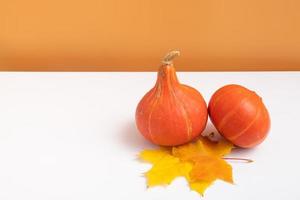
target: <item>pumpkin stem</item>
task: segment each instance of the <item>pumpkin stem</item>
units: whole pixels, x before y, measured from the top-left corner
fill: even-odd
[[[163,64],[166,65],[172,65],[173,63],[173,59],[178,56],[180,55],[180,51],[176,50],[172,50],[174,51],[170,51],[169,54],[168,52],[162,61]]]
[[[255,162],[253,160],[244,158],[239,158],[227,157],[222,158],[225,160],[237,161],[241,161],[247,163]]]

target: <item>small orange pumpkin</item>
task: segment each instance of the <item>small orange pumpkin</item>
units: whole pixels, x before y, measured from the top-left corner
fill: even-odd
[[[208,109],[210,118],[212,122],[215,126],[219,133],[234,144],[240,147],[247,148],[253,147],[261,143],[265,139],[270,128],[270,118],[267,110],[260,97],[254,92],[242,86],[238,85],[226,85],[215,92],[212,97],[209,103]]]
[[[136,124],[138,129],[143,136],[150,141],[156,144],[166,146],[173,146],[186,143],[199,136],[206,126],[208,116],[206,103],[200,93],[195,89],[186,85],[180,84],[176,75],[175,69],[172,63],[173,58],[179,55],[179,51],[172,51],[163,59],[163,64],[159,69],[156,84],[142,99],[139,103],[136,110]]]

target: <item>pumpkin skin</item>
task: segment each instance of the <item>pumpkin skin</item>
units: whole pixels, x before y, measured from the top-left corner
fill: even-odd
[[[254,92],[242,86],[233,84],[231,85],[227,85],[217,90],[213,95],[210,100],[208,108],[209,115],[212,122],[220,134],[228,140],[237,146],[244,148],[250,148],[255,146],[261,143],[266,137],[270,128],[270,119],[268,111],[263,103],[261,98]]]
[[[192,140],[201,134],[204,129],[205,129],[208,117],[207,107],[206,103],[200,93],[195,89],[186,85],[180,84],[177,78],[174,67],[171,65],[162,65],[159,70],[156,84],[142,99],[139,103],[136,110],[136,124],[139,131],[146,139],[155,144],[165,146],[174,146],[186,143]]]

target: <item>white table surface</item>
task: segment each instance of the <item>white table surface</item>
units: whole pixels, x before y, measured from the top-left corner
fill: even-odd
[[[191,192],[182,178],[176,179],[169,187],[157,187],[146,190],[145,181],[142,175],[150,166],[137,160],[136,155],[140,150],[153,147],[136,130],[134,119],[135,108],[140,99],[154,84],[156,77],[156,73],[128,73],[0,73],[0,200],[88,200],[111,199],[146,199],[150,200],[183,199],[202,199],[196,192]],[[263,144],[254,149],[234,152],[232,156],[254,159],[252,164],[233,163],[235,186],[219,181],[208,189],[204,198],[208,200],[215,199],[245,200],[262,199],[282,200],[283,199],[296,200],[300,199],[299,181],[300,177],[300,105],[300,72],[223,73],[179,72],[178,75],[181,82],[192,86],[201,91],[207,102],[214,91],[225,84],[234,83],[241,84],[257,92],[263,99],[270,112],[272,123],[271,130],[268,137]]]

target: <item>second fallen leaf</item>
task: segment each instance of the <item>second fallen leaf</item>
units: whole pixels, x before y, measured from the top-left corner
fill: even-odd
[[[153,165],[151,169],[145,173],[148,187],[170,184],[176,177],[185,177],[188,182],[191,189],[203,195],[205,191],[215,180],[219,179],[233,184],[232,171],[232,167],[221,157],[231,152],[233,145],[223,140],[217,142],[213,142],[206,138],[202,137],[200,139],[193,143],[175,147],[170,147],[153,150],[145,150],[140,153],[140,158],[145,161],[149,162]]]

